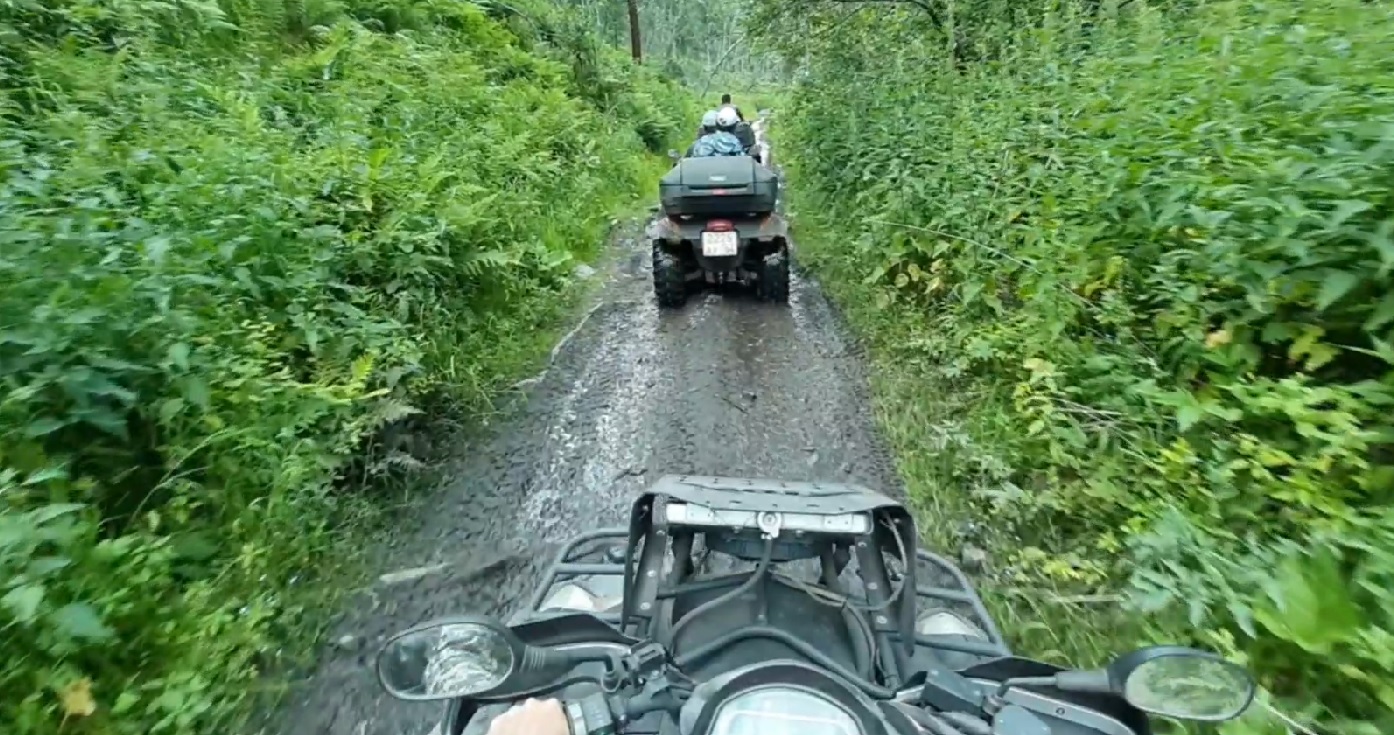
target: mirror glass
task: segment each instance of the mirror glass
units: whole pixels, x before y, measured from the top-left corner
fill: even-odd
[[[378,672],[384,686],[394,696],[406,699],[438,699],[479,695],[498,688],[509,678],[517,664],[509,639],[498,629],[479,623],[448,623],[406,633],[388,642],[378,657]]]
[[[674,149],[670,149],[668,152],[668,156],[673,160],[677,160],[681,157],[680,152]]]
[[[1251,676],[1242,667],[1224,660],[1208,656],[1177,654],[1153,658],[1138,665],[1129,673],[1123,687],[1123,696],[1129,703],[1145,712],[1178,719],[1216,722],[1232,719],[1243,713],[1252,701],[1256,686]]]

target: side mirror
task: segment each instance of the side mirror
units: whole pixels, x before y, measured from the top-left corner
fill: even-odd
[[[1151,714],[1175,719],[1208,722],[1222,722],[1236,718],[1250,706],[1256,693],[1256,683],[1245,669],[1212,653],[1179,646],[1155,646],[1136,650],[1117,659],[1105,669],[1061,672],[1044,682],[1066,691],[1115,694],[1138,709]]]
[[[558,678],[583,657],[530,646],[500,621],[484,616],[464,616],[427,623],[407,630],[391,638],[377,655],[376,670],[383,687],[395,698],[412,701],[426,701],[457,698],[488,699],[512,698]]]
[[[1249,708],[1256,694],[1257,685],[1250,673],[1240,666],[1211,653],[1182,647],[1162,646],[1141,649],[1117,659],[1109,668],[1109,679],[1119,683],[1121,697],[1144,712],[1174,719],[1208,722],[1222,722],[1236,718]]]
[[[668,156],[672,161],[676,162],[681,159],[681,154],[676,149],[670,149],[668,152]]]

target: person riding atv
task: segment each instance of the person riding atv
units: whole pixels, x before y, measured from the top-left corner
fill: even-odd
[[[733,104],[729,93],[724,93],[721,99],[721,106],[718,113],[728,111],[734,114],[735,120],[730,130],[740,141],[743,149],[748,154],[756,146],[757,137],[752,127],[745,119],[739,108]]]
[[[747,155],[747,147],[742,139],[734,132],[740,122],[733,109],[728,107],[718,112],[715,118],[715,130],[702,136],[689,147],[685,157],[738,156]]]
[[[702,117],[697,134],[697,139],[716,131],[716,123],[718,115],[718,111],[714,109],[707,111]]]
[[[737,106],[734,105],[731,94],[727,93],[723,93],[720,105],[723,107],[730,107],[735,111],[741,122],[745,122],[745,118]]]

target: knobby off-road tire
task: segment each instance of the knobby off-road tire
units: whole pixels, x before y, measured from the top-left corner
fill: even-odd
[[[766,256],[761,264],[760,277],[757,283],[757,294],[761,300],[777,303],[787,303],[789,298],[790,278],[790,267],[788,251],[786,249]]]
[[[652,246],[652,271],[654,290],[658,305],[662,308],[681,308],[687,299],[685,274],[681,261],[675,256],[664,251],[660,243],[655,241]]]

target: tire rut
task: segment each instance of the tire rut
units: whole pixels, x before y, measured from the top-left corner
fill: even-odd
[[[694,296],[683,310],[659,310],[654,303],[647,244],[633,227],[618,235],[598,276],[606,279],[596,306],[538,379],[526,382],[526,401],[486,439],[460,448],[441,485],[413,512],[405,512],[381,558],[381,573],[409,569],[406,580],[374,586],[346,611],[336,633],[354,645],[328,647],[315,674],[294,684],[283,705],[260,723],[265,735],[424,735],[441,713],[439,705],[395,702],[379,689],[371,665],[375,649],[392,632],[437,616],[471,611],[510,617],[532,594],[533,584],[562,541],[584,530],[624,523],[633,495],[661,474],[680,473],[859,482],[898,497],[902,491],[893,464],[873,426],[862,362],[842,337],[839,321],[815,283],[794,273],[789,306],[764,303],[740,292]]]

